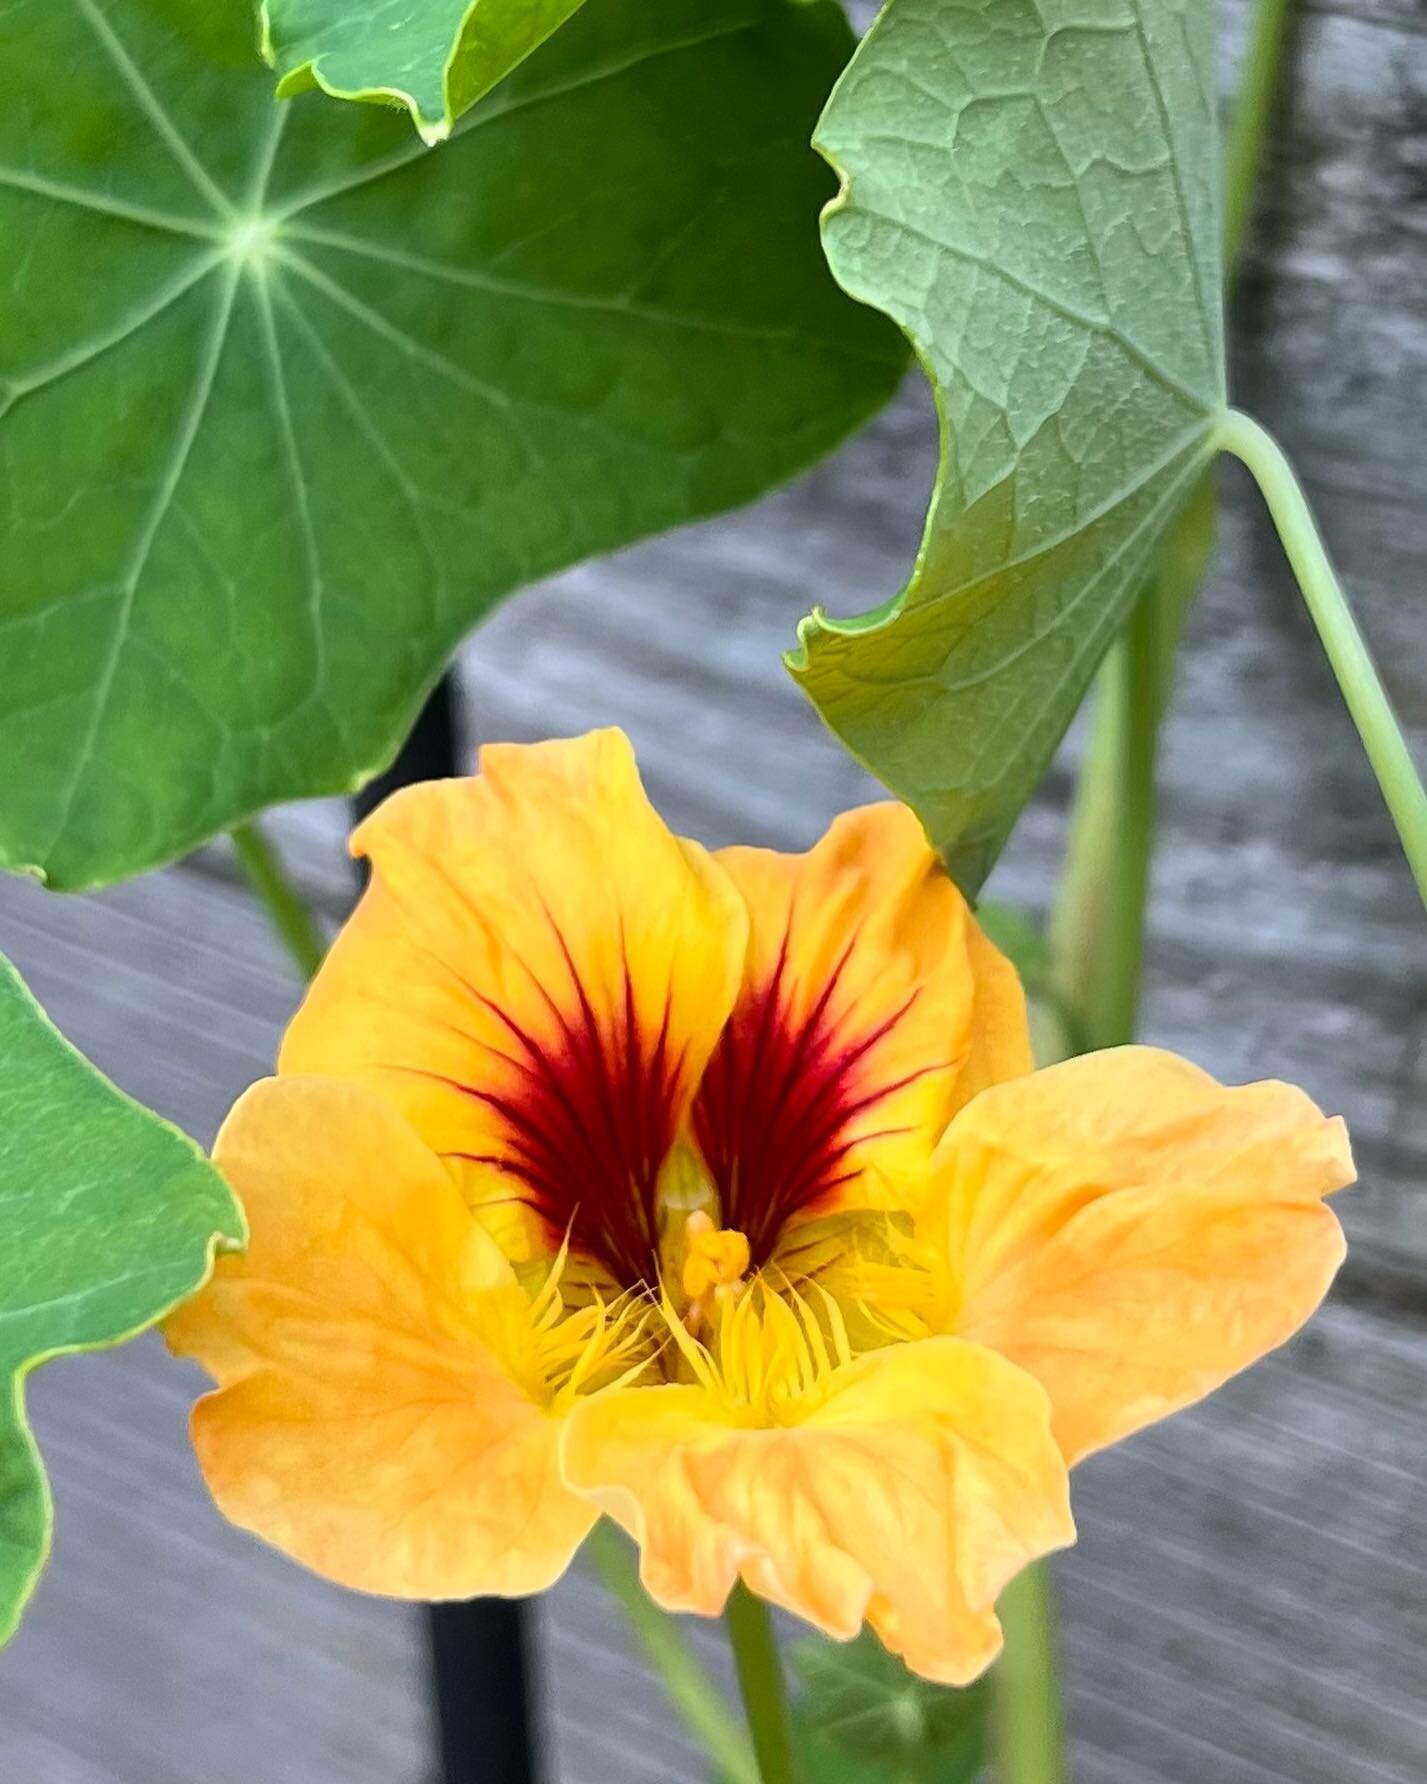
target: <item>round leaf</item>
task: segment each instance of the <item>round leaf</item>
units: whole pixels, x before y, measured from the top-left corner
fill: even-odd
[[[579,559],[753,497],[822,453],[890,394],[905,354],[895,330],[839,293],[822,262],[814,220],[831,182],[805,139],[851,40],[832,0],[802,9],[774,0],[595,0],[465,118],[449,145],[428,152],[398,114],[307,97],[277,104],[238,5],[166,0],[18,0],[6,10],[6,104],[0,108],[0,236],[7,248],[0,308],[0,757],[26,766],[0,783],[0,866],[27,867],[65,888],[103,882],[155,865],[276,800],[350,790],[388,762],[457,640],[506,592]]]
[[[871,1784],[879,1778],[902,1784],[975,1784],[987,1757],[990,1686],[985,1678],[962,1690],[938,1686],[910,1674],[900,1660],[886,1651],[871,1632],[866,1631],[847,1645],[818,1640],[800,1643],[793,1656],[806,1688],[798,1708],[811,1775],[823,1781],[846,1776],[847,1784]]]

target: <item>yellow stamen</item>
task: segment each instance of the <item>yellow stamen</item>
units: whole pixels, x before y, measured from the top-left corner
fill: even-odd
[[[690,1302],[697,1303],[710,1293],[736,1284],[749,1269],[750,1249],[748,1238],[739,1230],[716,1228],[709,1214],[701,1210],[690,1215],[684,1229],[685,1255],[682,1270],[682,1287]]]

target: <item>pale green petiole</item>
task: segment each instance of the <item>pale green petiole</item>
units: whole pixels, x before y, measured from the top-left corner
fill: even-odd
[[[1219,438],[1224,449],[1249,469],[1261,491],[1381,789],[1421,895],[1427,906],[1427,791],[1329,557],[1307,499],[1285,454],[1267,430],[1246,414],[1231,410],[1225,417]]]
[[[235,827],[230,834],[233,847],[251,890],[263,906],[272,926],[305,981],[315,975],[326,949],[318,922],[303,898],[287,877],[280,856],[256,820]]]
[[[760,1784],[761,1775],[746,1733],[674,1621],[654,1604],[639,1581],[633,1550],[611,1525],[602,1521],[591,1533],[585,1546],[607,1588],[619,1601],[651,1667],[688,1728],[718,1767],[720,1778],[728,1784]]]
[[[757,1762],[757,1775],[762,1784],[798,1784],[798,1773],[793,1754],[783,1671],[767,1606],[740,1582],[734,1587],[725,1612],[725,1621]]]
[[[996,1606],[1005,1636],[1005,1649],[997,1664],[995,1697],[997,1774],[1001,1784],[1060,1784],[1065,1775],[1056,1643],[1053,1581],[1049,1567],[1044,1562],[1021,1571],[1004,1590]]]
[[[1267,131],[1275,103],[1283,54],[1291,17],[1293,0],[1258,0],[1250,30],[1232,122],[1224,150],[1224,196],[1223,237],[1226,274],[1231,281],[1236,270],[1252,209]]]

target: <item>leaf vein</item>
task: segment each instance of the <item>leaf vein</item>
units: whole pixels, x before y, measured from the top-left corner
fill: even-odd
[[[719,337],[785,343],[793,339],[861,361],[882,364],[887,356],[860,352],[832,339],[810,335],[791,324],[783,328],[732,322],[724,318],[702,317],[620,297],[604,298],[492,275],[478,269],[452,266],[342,232],[298,224],[283,233],[315,246],[326,247],[383,264],[389,264],[436,281],[524,301],[587,312],[629,316],[634,319]]]
[[[200,259],[180,277],[153,293],[147,302],[127,314],[113,327],[79,344],[45,364],[11,380],[7,386],[0,385],[0,418],[21,400],[47,387],[70,373],[87,365],[131,339],[169,310],[218,266],[224,257],[220,252]]]
[[[208,240],[219,240],[222,232],[214,225],[94,192],[9,166],[0,168],[0,187],[6,187],[155,230]]]
[[[1134,28],[1147,74],[1151,93],[1160,119],[1170,173],[1183,233],[1183,242],[1196,297],[1195,310],[1203,342],[1211,365],[1218,372],[1223,364],[1218,331],[1211,326],[1211,312],[1202,282],[1202,271],[1196,247],[1196,238],[1183,185],[1178,156],[1175,151],[1172,116],[1157,64],[1147,37],[1140,8],[1143,0],[1133,0]]]
[[[123,82],[196,190],[222,215],[230,215],[233,208],[229,200],[212,178],[134,61],[95,0],[75,0],[76,6]]]
[[[208,407],[226,340],[240,272],[234,261],[220,294],[208,339],[200,353],[197,371],[188,402],[184,407],[154,501],[136,539],[134,551],[122,581],[107,655],[95,684],[90,720],[76,748],[73,768],[56,807],[56,820],[49,852],[54,853],[64,835],[114,687],[141,578],[153,546],[178,487]]]
[[[294,321],[302,331],[315,358],[357,422],[375,457],[381,462],[408,508],[431,570],[436,591],[441,597],[448,591],[445,566],[431,539],[418,489],[398,460],[379,430],[349,377],[330,351],[296,297],[283,286],[277,286],[278,292]],[[432,614],[426,623],[434,623]]]
[[[1109,316],[1097,317],[1050,293],[1026,277],[969,248],[945,240],[903,219],[885,218],[890,227],[903,230],[931,246],[998,278],[1085,331],[1113,340],[1162,386],[1202,415],[1209,415],[1212,407],[1205,397],[1186,386],[1133,339]]]

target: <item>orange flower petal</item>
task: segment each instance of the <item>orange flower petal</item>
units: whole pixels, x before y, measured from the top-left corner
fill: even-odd
[[[1001,1645],[993,1601],[1006,1582],[1030,1560],[1073,1540],[1065,1468],[1051,1437],[1045,1396],[1035,1382],[994,1354],[958,1339],[937,1338],[877,1351],[834,1371],[814,1405],[774,1427],[751,1427],[746,1413],[707,1387],[678,1385],[617,1390],[581,1403],[570,1417],[563,1454],[567,1479],[622,1523],[642,1547],[641,1578],[653,1598],[668,1609],[716,1615],[737,1579],[836,1638],[850,1639],[866,1619],[915,1672],[949,1683],[965,1683],[989,1665]]]
[[[967,958],[975,990],[968,1051],[955,1077],[950,1114],[954,1114],[985,1088],[1029,1074],[1034,1068],[1025,994],[1017,971],[973,919],[966,923]]]
[[[261,1082],[241,1098],[219,1136],[214,1155],[247,1208],[252,1237],[247,1254],[220,1258],[211,1285],[167,1322],[170,1346],[208,1367],[219,1387],[194,1409],[193,1436],[203,1474],[224,1514],[333,1580],[359,1589],[419,1598],[534,1592],[558,1577],[591,1524],[593,1514],[561,1484],[555,1459],[560,1424],[513,1377],[500,1350],[526,1316],[526,1301],[494,1243],[469,1212],[449,1175],[397,1113],[359,1086],[297,1077]]]
[[[743,988],[695,1106],[695,1134],[721,1193],[723,1224],[749,1234],[755,1264],[766,1262],[780,1226],[795,1213],[825,1210],[844,1201],[913,1204],[923,1196],[931,1151],[955,1108],[987,1082],[1031,1068],[1024,1001],[1016,975],[980,930],[907,808],[885,803],[839,817],[815,848],[802,857],[736,847],[716,854],[748,904],[750,932]]]
[[[373,882],[328,957],[288,1033],[278,1069],[356,1078],[394,1100],[436,1152],[452,1163],[472,1204],[481,1206],[512,1253],[531,1243],[557,1244],[570,1226],[576,1247],[626,1283],[650,1272],[656,1248],[652,1207],[657,1174],[736,994],[747,920],[729,881],[700,848],[673,837],[649,804],[624,735],[608,731],[569,741],[483,749],[478,777],[416,786],[392,797],[356,832],[352,847],[372,860]]]
[[[939,1209],[955,1298],[954,1331],[996,1349],[1043,1382],[1052,1399],[1055,1433],[1069,1463],[1199,1398],[1290,1336],[1316,1308],[1345,1253],[1341,1229],[1321,1198],[1354,1178],[1346,1131],[1295,1088],[1272,1082],[1228,1089],[1182,1059],[1149,1048],[1129,1047],[1075,1059],[986,1092],[956,1118],[937,1153]]]

